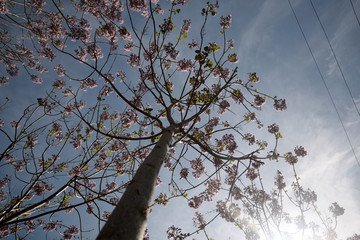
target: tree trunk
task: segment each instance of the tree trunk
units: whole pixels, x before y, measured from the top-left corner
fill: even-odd
[[[130,182],[125,191],[120,201],[113,211],[108,220],[98,235],[97,240],[111,239],[112,240],[142,240],[143,238],[146,227],[150,208],[149,207],[152,203],[153,194],[158,175],[162,164],[172,140],[173,130],[168,130],[163,132],[162,136],[149,155],[139,167],[134,177]]]

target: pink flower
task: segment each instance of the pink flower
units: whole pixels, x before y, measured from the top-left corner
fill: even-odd
[[[274,105],[273,105],[275,110],[278,111],[282,111],[287,109],[286,102],[286,100],[284,99],[274,99]]]
[[[305,157],[307,154],[307,152],[303,146],[297,146],[294,150],[294,152],[296,155],[297,156]]]
[[[189,49],[193,50],[191,49],[198,47],[199,45],[193,38],[191,43],[188,43],[188,44]]]
[[[232,53],[234,54],[229,54],[228,57],[228,61],[231,63],[237,63],[239,61],[238,57],[236,53]]]
[[[198,209],[201,205],[203,201],[201,197],[195,196],[191,198],[188,203],[189,207],[196,209]]]
[[[39,76],[35,75],[31,75],[32,82],[37,84],[41,84],[43,81]]]
[[[4,125],[4,120],[0,119],[0,127],[1,129]]]
[[[220,22],[219,24],[221,28],[225,29],[230,28],[230,25],[232,20],[232,16],[230,13],[229,15],[225,17],[221,16],[220,18]]]
[[[124,51],[127,52],[131,52],[134,46],[133,42],[130,42],[124,45]]]
[[[0,0],[0,14],[7,14],[9,12],[7,6],[7,0]],[[2,237],[1,233],[0,232],[0,237]],[[2,229],[1,227],[0,231]]]
[[[80,233],[80,230],[74,225],[71,226],[71,227],[64,231],[64,239],[72,239],[74,235],[76,235]]]
[[[203,192],[200,194],[203,199],[203,200],[208,201],[212,201],[212,197],[216,195],[219,191],[221,186],[221,182],[219,180],[213,179],[209,179],[205,184],[207,187],[204,192]]]
[[[284,155],[286,162],[287,162],[292,165],[296,164],[298,161],[298,160],[297,156],[295,156],[290,152],[289,152]]]
[[[34,220],[29,220],[25,222],[26,227],[27,229],[26,228],[26,233],[28,234],[34,231],[35,229],[35,225]]]
[[[265,104],[266,100],[265,98],[258,95],[255,95],[254,102],[255,106],[259,108]]]
[[[60,64],[56,66],[55,65],[54,69],[59,77],[61,77],[65,76],[66,72],[64,66]]]
[[[204,229],[206,225],[206,222],[203,216],[203,215],[198,212],[195,212],[195,217],[191,220],[193,220],[193,224],[194,226],[199,228],[200,229]]]
[[[244,102],[244,97],[242,93],[239,89],[234,89],[231,94],[232,99],[236,102],[234,103],[241,104]]]
[[[92,44],[90,45],[88,45],[87,49],[87,53],[89,54],[91,59],[94,60],[100,59],[104,57],[103,56],[101,49],[98,45]]]
[[[184,32],[188,32],[190,30],[191,26],[191,19],[187,19],[189,20],[184,20],[183,19],[184,23],[182,27],[182,31]]]
[[[252,145],[256,142],[255,135],[254,135],[250,133],[246,133],[245,135],[244,133],[243,139],[249,142],[249,145]]]
[[[0,86],[4,86],[4,85],[8,84],[9,80],[9,77],[5,77],[3,75],[0,79]]]
[[[275,133],[279,132],[279,126],[278,125],[274,123],[275,124],[273,124],[269,126],[268,127],[268,132],[271,133]]]
[[[132,38],[131,33],[126,27],[122,26],[119,30],[120,36],[123,40],[132,41]]]
[[[53,87],[55,87],[57,89],[62,89],[65,87],[65,83],[64,80],[60,79],[58,79],[53,83]]]
[[[205,167],[204,167],[201,159],[199,158],[194,159],[196,160],[192,160],[190,161],[191,167],[194,170],[196,170],[192,172],[192,174],[194,178],[200,178],[203,173],[204,175],[205,171]]]
[[[182,72],[186,72],[193,71],[194,69],[193,65],[191,60],[189,60],[183,59],[179,61],[177,65],[178,65],[178,69]]]
[[[175,50],[175,46],[174,48],[173,45],[170,41],[167,45],[164,45],[164,49],[166,53],[166,55],[171,57],[173,60],[177,59],[179,55],[179,51]]]
[[[219,105],[219,109],[218,113],[221,114],[223,114],[226,110],[230,108],[230,105],[228,101],[226,100],[222,100],[224,101],[221,101]]]
[[[185,178],[183,179],[187,179],[188,173],[189,173],[189,169],[187,168],[182,168],[180,172],[180,179]]]
[[[127,62],[131,67],[140,67],[140,57],[135,54],[131,53],[129,59],[128,58]]]

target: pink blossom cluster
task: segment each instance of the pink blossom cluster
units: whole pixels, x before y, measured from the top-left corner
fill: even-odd
[[[194,227],[198,227],[200,229],[204,229],[206,224],[206,222],[202,214],[196,211],[195,214],[195,215],[192,220],[193,220],[193,223]]]
[[[3,76],[1,77],[0,78],[0,86],[4,86],[4,85],[8,84],[9,80],[9,77]]]
[[[35,9],[37,14],[41,13],[43,9],[46,4],[46,2],[42,0],[26,0],[26,3],[29,4],[30,7]]]
[[[228,165],[225,169],[225,173],[226,171],[227,175],[225,179],[225,183],[229,185],[233,185],[237,179],[238,172],[237,167],[234,163],[233,165],[229,167]]]
[[[128,64],[132,67],[140,67],[140,57],[138,55],[131,53],[128,60],[127,61]]]
[[[202,162],[201,158],[196,158],[195,160],[191,160],[190,162],[192,170],[196,170],[192,172],[193,177],[198,179],[199,178],[205,173],[205,169],[206,170],[204,165],[203,164],[203,160]]]
[[[232,89],[231,96],[235,103],[239,104],[243,104],[244,103],[244,99],[245,99],[240,89],[234,89],[233,91]]]
[[[230,103],[226,100],[222,100],[219,104],[219,108],[218,112],[219,114],[223,114],[227,109],[230,109]]]
[[[164,34],[171,32],[173,30],[174,26],[171,18],[168,18],[164,19],[163,25],[162,23],[159,27],[160,27],[160,31],[163,35]]]
[[[87,46],[87,52],[92,60],[95,60],[103,58],[103,54],[100,47],[98,45],[94,44],[91,44]]]
[[[117,29],[115,24],[111,23],[106,23],[105,25],[101,26],[101,27],[98,31],[97,29],[97,34],[99,37],[103,37],[103,36],[108,39],[111,43],[115,43],[119,40],[118,39],[116,35],[117,33]]]
[[[197,48],[199,45],[193,38],[191,43],[188,43],[188,46],[191,51],[193,48]]]
[[[55,69],[57,75],[60,77],[66,76],[65,75],[66,73],[64,65],[60,64],[58,66],[57,64],[54,68],[54,71]]]
[[[19,69],[15,63],[16,62],[5,60],[4,59],[5,65],[7,68],[6,70],[9,75],[12,76],[17,76],[19,73]]]
[[[52,62],[55,58],[56,56],[47,42],[42,41],[40,42],[41,46],[39,53],[39,57],[46,58]]]
[[[340,205],[336,202],[335,202],[331,204],[329,208],[329,210],[335,218],[336,217],[343,215],[345,211],[345,209],[339,206]]]
[[[279,126],[276,124],[274,123],[269,126],[268,127],[268,132],[274,134],[278,132],[279,132]]]
[[[179,55],[179,51],[175,49],[174,45],[172,44],[174,43],[169,42],[169,43],[164,45],[163,47],[167,56],[169,56],[174,60],[176,60],[177,59]]]
[[[68,173],[69,176],[74,176],[72,175],[79,176],[80,176],[84,170],[83,169],[81,166],[74,166]]]
[[[106,165],[107,156],[106,151],[105,149],[102,149],[100,153],[98,159],[97,157],[96,162],[94,166],[96,170],[100,170],[99,171],[103,169]]]
[[[36,182],[33,187],[33,192],[34,190],[35,195],[39,196],[43,195],[46,191],[52,191],[53,189],[53,187],[52,186],[47,184],[47,183],[43,181],[38,181],[40,182]]]
[[[43,83],[42,77],[41,79],[38,75],[31,75],[31,79],[33,83],[39,84]]]
[[[237,54],[235,53],[231,54],[229,54],[228,57],[228,61],[231,63],[238,63],[239,60]]]
[[[289,152],[284,155],[286,162],[287,162],[292,165],[296,164],[298,161],[298,157],[293,155],[291,152]]]
[[[86,55],[87,57],[87,51],[83,48],[80,46],[77,47],[79,48],[74,50],[74,51],[77,57],[80,62],[86,62],[87,60]]]
[[[255,135],[254,135],[250,133],[246,133],[245,135],[244,133],[243,140],[249,141],[248,142],[249,145],[253,145],[256,141]]]
[[[254,102],[255,107],[261,108],[259,107],[261,107],[265,104],[266,100],[265,97],[261,97],[260,95],[255,95]]]
[[[241,189],[235,185],[234,185],[231,191],[231,194],[235,200],[240,200],[243,196]]]
[[[124,40],[128,41],[132,41],[132,37],[131,33],[125,26],[121,26],[119,29],[119,33],[121,38]]]
[[[54,88],[59,89],[63,89],[65,86],[65,81],[61,79],[56,79],[52,85]]]
[[[36,135],[31,134],[27,136],[27,142],[26,140],[24,148],[27,149],[34,149],[36,142],[37,144],[37,140],[35,136]]]
[[[258,175],[257,171],[253,168],[249,168],[246,173],[246,177],[249,179],[251,180],[249,181],[254,181],[258,176]]]
[[[227,14],[229,15],[225,17],[223,16],[220,17],[220,22],[219,24],[221,28],[226,29],[230,28],[230,25],[232,21],[232,16],[231,14]]]
[[[160,193],[156,199],[154,200],[155,202],[156,203],[160,205],[161,204],[165,206],[163,207],[166,207],[168,203],[168,198],[166,194]]]
[[[286,187],[286,183],[284,182],[284,178],[282,174],[278,169],[277,171],[277,175],[276,173],[274,184],[277,188],[279,190],[281,190],[285,188]]]
[[[68,33],[66,34],[74,40],[72,41],[78,40],[82,41],[86,43],[90,43],[92,41],[90,31],[92,27],[91,26],[88,22],[88,20],[84,18],[81,18],[80,20],[73,16],[71,16],[67,19],[67,23],[69,24],[70,29],[70,33]]]
[[[194,67],[192,61],[190,59],[186,60],[187,59],[183,59],[177,62],[179,63],[177,64],[179,71],[184,72],[189,72],[194,70]]]
[[[203,201],[203,198],[200,196],[195,196],[191,198],[190,198],[188,202],[189,207],[196,209],[198,209],[201,205]]]
[[[215,139],[217,148],[216,148],[218,152],[221,152],[225,150],[225,149],[228,150],[229,154],[234,154],[234,152],[237,148],[238,147],[237,145],[233,134],[226,134],[224,135],[223,135],[221,140],[217,139]]]
[[[221,201],[217,201],[216,210],[218,213],[219,211],[220,216],[226,220],[228,222],[234,222],[236,219],[240,214],[240,209],[238,205],[234,203],[231,203],[228,208],[226,202],[219,200]]]
[[[91,78],[86,78],[85,80],[81,80],[80,83],[81,84],[80,89],[84,91],[87,91],[88,88],[94,88],[98,86],[96,80],[95,80]]]
[[[274,101],[274,105],[273,105],[275,110],[278,111],[283,111],[287,109],[286,100],[284,99],[275,99]]]
[[[297,146],[296,148],[295,146],[294,152],[296,156],[301,157],[305,157],[307,154],[307,152],[303,146]]]
[[[187,168],[182,168],[180,171],[180,179],[185,178],[183,179],[187,179],[189,173],[189,169]]]
[[[216,78],[221,78],[226,79],[228,78],[230,74],[230,70],[228,68],[216,67],[213,72],[213,76]]]
[[[35,231],[36,226],[34,220],[29,220],[25,222],[26,230],[26,234],[30,234],[31,232]]]
[[[0,14],[7,14],[9,12],[8,9],[7,4],[7,0],[0,0]],[[0,236],[1,238],[1,234],[0,232]]]
[[[148,5],[147,7],[147,5],[146,0],[131,0],[129,1],[129,5],[131,9],[132,10],[138,12],[143,12],[143,13],[147,12]]]
[[[182,27],[182,32],[189,32],[189,31],[191,27],[191,19],[185,19],[187,20],[183,20],[184,23]]]
[[[166,232],[167,234],[167,239],[177,240],[181,240],[186,238],[186,237],[190,235],[191,234],[187,234],[181,233],[181,229],[176,227],[173,225],[171,226],[170,226]]]
[[[43,230],[47,232],[51,232],[51,231],[55,230],[58,224],[56,220],[56,222],[51,221],[53,222],[50,222],[46,224],[45,225],[43,228]]]
[[[221,182],[219,180],[215,179],[209,179],[204,185],[208,187],[199,195],[203,198],[204,201],[212,201],[212,197],[216,195],[220,190],[221,186]]]
[[[218,117],[214,117],[212,118],[211,118],[207,124],[205,126],[205,132],[209,134],[213,132],[216,126],[218,126],[218,125],[220,122],[220,118]]]
[[[8,183],[9,183],[10,179],[7,175],[2,179],[0,181],[0,189],[4,188]]]

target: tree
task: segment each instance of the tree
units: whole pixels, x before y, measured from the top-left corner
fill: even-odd
[[[255,132],[264,126],[256,114],[267,101],[273,101],[273,106],[278,112],[286,109],[286,100],[271,96],[257,89],[259,78],[256,73],[249,73],[244,81],[237,76],[237,56],[233,49],[235,43],[226,36],[231,23],[231,15],[217,17],[218,2],[205,4],[201,12],[200,30],[191,31],[192,19],[181,19],[180,14],[188,1],[128,0],[124,4],[117,0],[88,1],[82,0],[66,3],[54,0],[50,2],[29,0],[22,3],[14,1],[1,1],[0,13],[3,26],[1,37],[1,59],[8,74],[0,79],[3,86],[20,73],[27,74],[35,84],[43,83],[41,74],[46,75],[45,82],[55,79],[45,97],[38,98],[36,103],[29,106],[17,121],[0,123],[2,133],[8,144],[4,147],[0,158],[2,171],[10,174],[2,179],[0,195],[3,202],[0,215],[1,238],[12,234],[23,239],[38,228],[47,232],[56,230],[67,240],[79,234],[82,239],[88,230],[83,223],[85,214],[90,214],[101,230],[98,239],[143,239],[148,215],[155,204],[164,205],[173,198],[185,198],[190,208],[199,209],[203,202],[211,202],[221,190],[228,194],[216,202],[216,210],[207,222],[201,212],[195,212],[194,223],[197,229],[191,233],[182,233],[179,227],[170,226],[167,233],[169,239],[182,239],[201,231],[207,236],[206,227],[218,217],[236,225],[248,239],[258,239],[261,235],[272,239],[275,230],[283,234],[283,221],[293,218],[284,211],[283,198],[288,197],[300,213],[293,221],[303,233],[311,228],[316,235],[315,226],[305,221],[305,213],[315,206],[316,194],[300,185],[294,166],[300,157],[307,155],[305,149],[299,145],[293,152],[282,154],[277,153],[278,141],[282,138],[277,124],[271,124],[266,128],[274,142],[270,147],[266,140],[256,139]],[[295,179],[292,185],[294,196],[284,190],[286,185],[281,172],[277,172],[273,190],[268,190],[260,176],[265,163],[284,160],[293,167]],[[168,169],[167,177],[169,185],[168,193],[162,192],[153,200],[154,189],[160,181],[159,172],[162,166]],[[208,25],[219,27],[221,41],[209,39],[206,30]],[[68,224],[56,215],[62,211],[78,218],[78,222]],[[321,219],[329,237],[335,234],[335,228],[328,219]],[[330,208],[335,220],[345,211],[335,203]],[[109,206],[116,206],[110,216]],[[258,228],[254,228],[250,221],[256,221]],[[52,67],[57,76],[47,70]],[[5,124],[11,124],[11,130]]]

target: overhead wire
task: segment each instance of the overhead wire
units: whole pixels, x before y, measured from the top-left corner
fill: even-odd
[[[341,118],[340,114],[337,108],[330,91],[327,85],[323,75],[317,62],[315,58],[312,50],[307,39],[303,30],[300,23],[298,18],[290,1],[291,0],[287,0],[289,4],[296,21],[299,28],[304,39],[309,50],[313,60],[316,66],[317,70],[318,71],[322,81],[329,96],[333,106],[337,114],[339,120],[341,124],[347,138],[349,144],[351,148],[353,154],[356,160],[359,167],[360,167],[360,162],[355,152],[348,133]]]
[[[360,28],[360,22],[355,10],[354,6],[352,2],[352,0],[350,0],[350,3],[355,16],[359,26]]]
[[[355,102],[354,98],[349,86],[342,69],[340,65],[338,60],[331,43],[323,25],[317,12],[313,4],[313,2],[314,1],[310,0],[311,5],[314,12],[321,27],[326,38],[330,48],[333,56],[341,74],[343,80],[345,84],[349,94],[352,100],[354,106],[360,118],[360,113],[356,103]]]

